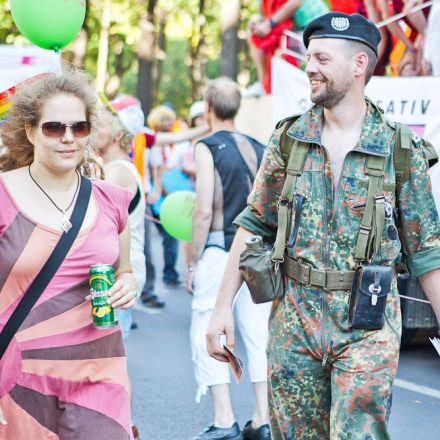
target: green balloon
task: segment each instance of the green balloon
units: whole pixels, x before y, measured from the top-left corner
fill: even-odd
[[[177,239],[190,242],[192,239],[192,220],[195,203],[195,193],[190,191],[176,191],[166,197],[161,207],[160,214],[160,219],[163,227],[168,234]]]
[[[76,36],[80,30],[84,21],[86,9],[86,4],[85,0],[10,0],[12,17],[16,25],[22,34],[34,44],[44,49],[59,50],[71,42]]]

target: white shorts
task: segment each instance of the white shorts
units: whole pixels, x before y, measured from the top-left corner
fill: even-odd
[[[192,357],[194,363],[195,375],[198,385],[196,401],[199,402],[201,395],[206,394],[209,386],[221,384],[230,383],[229,367],[227,363],[218,361],[209,356],[206,346],[206,332],[223,276],[229,254],[220,248],[214,247],[208,247],[205,251],[198,265],[194,280],[194,295],[192,307],[191,339]],[[266,350],[268,335],[268,320],[272,303],[255,305],[252,301],[247,286],[243,284],[236,297],[234,304],[234,308],[237,324],[246,349],[248,369],[251,382],[265,382],[267,378],[267,365]]]

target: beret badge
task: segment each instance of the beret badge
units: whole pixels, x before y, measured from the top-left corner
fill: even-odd
[[[331,20],[331,24],[332,28],[338,31],[344,31],[348,29],[350,25],[348,18],[344,17],[333,17]]]

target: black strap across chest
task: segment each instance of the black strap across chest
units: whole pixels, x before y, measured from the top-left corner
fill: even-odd
[[[2,358],[8,347],[12,339],[28,315],[32,308],[48,285],[64,260],[70,249],[80,230],[88,207],[92,185],[90,180],[81,175],[81,185],[75,206],[70,219],[72,227],[66,234],[64,231],[48,259],[25,293],[9,319],[0,334],[0,359]]]

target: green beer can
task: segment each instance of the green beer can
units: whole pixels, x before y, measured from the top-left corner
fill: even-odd
[[[89,280],[92,308],[93,326],[98,329],[106,329],[114,327],[117,323],[113,307],[107,303],[108,293],[109,289],[114,285],[114,271],[112,266],[108,264],[99,263],[91,266],[89,274]]]

